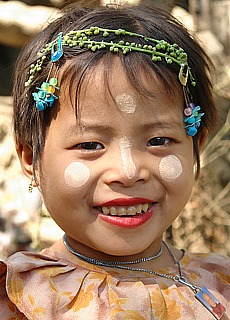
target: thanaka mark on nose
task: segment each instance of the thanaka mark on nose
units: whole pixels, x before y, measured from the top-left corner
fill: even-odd
[[[131,144],[129,140],[126,136],[125,136],[120,139],[120,148],[121,156],[124,172],[128,178],[128,179],[132,179],[135,176],[136,172],[136,167],[133,161],[131,151]]]

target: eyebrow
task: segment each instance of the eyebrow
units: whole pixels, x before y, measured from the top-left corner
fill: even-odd
[[[82,134],[85,132],[94,132],[103,133],[106,131],[107,134],[112,134],[114,131],[114,129],[107,125],[87,124],[83,122],[82,121],[80,125],[72,125],[70,126],[65,134],[66,139],[67,138],[77,135]]]
[[[183,123],[179,121],[173,122],[175,121],[158,121],[153,123],[149,123],[143,124],[143,128],[144,130],[155,129],[166,129],[181,130],[183,127]]]
[[[102,124],[88,124],[84,122],[81,122],[80,126],[74,125],[70,126],[65,134],[65,138],[69,138],[74,136],[77,135],[89,132],[105,133],[105,131],[107,135],[112,135],[115,131],[115,129],[109,126]],[[158,121],[149,123],[141,124],[140,125],[141,130],[146,131],[154,129],[168,129],[180,131],[183,127],[182,123],[178,121],[176,123],[170,120],[168,121]]]

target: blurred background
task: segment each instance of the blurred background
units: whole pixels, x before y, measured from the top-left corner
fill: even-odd
[[[230,215],[230,145],[229,140],[230,114],[229,110],[230,102],[230,0],[197,0],[179,1],[129,0],[129,3],[143,2],[149,5],[157,5],[169,11],[181,21],[197,36],[203,47],[211,57],[216,67],[216,73],[213,77],[215,85],[215,99],[220,111],[220,124],[218,129],[209,140],[204,151],[201,156],[202,166],[200,179],[196,183],[192,197],[183,212],[168,230],[166,234],[167,240],[180,248],[185,248],[195,252],[218,252],[226,255],[230,255]],[[61,8],[74,1],[56,0],[26,0],[24,1],[0,1],[0,258],[4,258],[18,250],[29,250],[38,251],[51,244],[62,236],[63,232],[57,227],[49,216],[43,204],[38,190],[34,189],[32,193],[28,192],[29,180],[23,176],[15,151],[11,125],[12,105],[11,91],[12,85],[12,73],[17,56],[21,49],[29,39],[35,35],[59,14]],[[91,0],[88,5],[108,4],[108,0]],[[125,1],[110,0],[114,3],[123,4]]]

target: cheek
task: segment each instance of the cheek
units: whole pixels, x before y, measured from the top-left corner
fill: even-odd
[[[64,172],[64,180],[66,184],[68,187],[77,188],[81,187],[86,184],[90,177],[90,171],[88,167],[84,164],[79,162],[73,162],[67,166]]]
[[[163,158],[162,158],[159,164],[159,172],[162,179],[163,180],[168,182],[172,182],[179,178],[182,174],[183,172],[182,165],[180,159],[173,155],[169,155]]]

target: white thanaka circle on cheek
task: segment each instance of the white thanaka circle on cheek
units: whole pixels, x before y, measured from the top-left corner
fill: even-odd
[[[68,187],[77,188],[83,186],[89,180],[90,176],[90,171],[88,167],[84,164],[80,162],[74,162],[70,164],[69,164],[65,170],[64,174],[64,178],[66,185],[70,186]]]
[[[120,95],[119,95],[115,98],[117,105],[122,112],[132,114],[130,113],[134,113],[136,109],[136,106],[135,99],[131,96],[128,94],[124,93]]]
[[[124,172],[128,178],[128,179],[132,179],[135,175],[136,171],[136,167],[133,161],[131,151],[131,144],[128,138],[124,136],[120,140],[120,149],[122,161]]]
[[[173,155],[169,155],[163,158],[162,158],[159,164],[159,170],[161,178],[166,181],[173,181],[180,177],[182,173],[182,165],[180,159]]]

